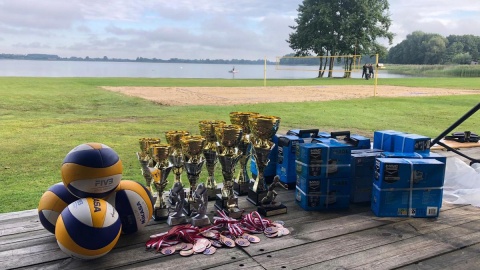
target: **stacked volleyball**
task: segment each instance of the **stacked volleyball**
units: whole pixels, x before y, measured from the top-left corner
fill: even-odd
[[[98,143],[86,143],[73,148],[66,156],[61,167],[62,183],[58,183],[49,188],[40,199],[38,210],[40,221],[47,230],[54,233],[61,250],[74,258],[91,259],[101,257],[113,249],[122,233],[132,233],[144,227],[150,219],[153,213],[152,197],[149,191],[142,185],[134,181],[122,180],[122,163],[117,153],[111,148],[104,144]]]

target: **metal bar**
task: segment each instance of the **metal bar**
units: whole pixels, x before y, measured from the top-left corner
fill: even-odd
[[[480,162],[480,160],[472,158],[466,155],[460,151],[451,147],[447,145],[442,142],[438,142],[437,144],[443,147],[448,151],[451,151],[469,160],[473,162]]]
[[[472,109],[459,119],[453,124],[443,132],[437,137],[433,140],[431,141],[431,145],[439,144],[440,145],[439,141],[452,131],[454,129],[466,120],[477,111],[480,109],[480,103],[477,104],[477,105],[472,108]],[[441,146],[445,147],[445,145],[443,145]]]

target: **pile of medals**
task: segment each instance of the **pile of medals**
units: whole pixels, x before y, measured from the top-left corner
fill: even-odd
[[[201,228],[190,225],[192,224],[174,226],[169,231],[151,236],[146,245],[146,249],[155,249],[165,255],[170,255],[174,254],[178,251],[181,256],[189,256],[195,254],[213,255],[217,249],[224,246],[232,248],[238,245],[242,247],[247,247],[252,243],[256,243],[260,242],[260,238],[252,234],[264,233],[265,236],[271,238],[290,234],[288,229],[283,226],[283,222],[279,221],[273,222],[260,216],[257,211],[243,216],[240,220],[230,218],[224,211],[217,211],[219,216],[214,218],[213,225]]]

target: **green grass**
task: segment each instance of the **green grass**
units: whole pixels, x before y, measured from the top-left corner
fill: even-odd
[[[437,77],[449,77],[472,78],[476,78],[480,77],[480,65],[401,65],[389,64],[386,66],[387,70],[393,71],[400,74],[420,76]]]
[[[229,121],[228,116],[230,111],[253,111],[281,117],[281,132],[294,128],[318,128],[323,131],[347,130],[371,137],[374,130],[393,129],[435,137],[480,101],[478,95],[433,97],[371,98],[340,101],[218,106],[162,106],[149,101],[102,90],[99,86],[218,86],[226,87],[245,86],[263,86],[263,80],[158,79],[92,78],[0,78],[0,182],[2,186],[0,193],[0,213],[36,208],[39,200],[45,190],[53,184],[61,181],[60,168],[64,157],[73,147],[86,142],[100,142],[110,146],[119,154],[124,166],[123,178],[143,182],[135,152],[139,150],[138,139],[142,137],[159,137],[164,141],[164,131],[184,129],[198,135],[198,121],[212,119]],[[412,79],[381,79],[378,83],[393,85],[443,87],[463,89],[480,89],[480,85],[469,79],[441,78],[436,79],[418,78]],[[373,84],[372,80],[307,79],[303,80],[268,80],[267,85],[286,85]],[[478,113],[458,129],[478,132],[479,117]],[[217,180],[222,181],[219,173]]]

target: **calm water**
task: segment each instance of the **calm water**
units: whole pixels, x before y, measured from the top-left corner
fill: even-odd
[[[214,64],[154,63],[120,62],[95,62],[73,61],[40,61],[18,60],[0,60],[0,77],[12,76],[25,77],[131,77],[154,78],[220,78],[227,79],[231,78],[242,79],[264,79],[264,65],[236,65],[235,69],[239,72],[234,74],[227,72],[232,69],[232,65]],[[277,70],[275,65],[267,65],[266,72],[267,79],[292,79],[315,78],[318,72],[301,70],[311,70],[315,67],[282,67],[283,69],[287,68],[290,70]],[[379,74],[379,78],[401,78],[407,76],[395,74],[391,74],[381,70]],[[353,73],[352,77],[357,78],[361,78],[361,72]],[[339,77],[343,76],[343,72],[334,72],[334,76]]]

